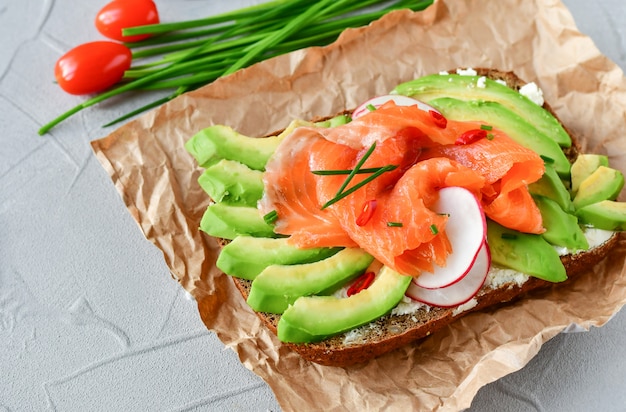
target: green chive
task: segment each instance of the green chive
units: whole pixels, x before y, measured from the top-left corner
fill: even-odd
[[[265,222],[266,223],[271,225],[272,224],[278,219],[278,214],[276,210],[274,210],[264,215],[263,218]]]
[[[316,175],[347,175],[352,173],[355,169],[341,169],[339,170],[317,170],[310,172]],[[376,168],[366,168],[360,169],[354,174],[363,174],[374,173],[381,169],[380,167]],[[394,170],[398,166],[392,165],[385,166],[389,171]]]
[[[493,140],[495,138],[494,134],[490,133],[488,133],[486,137],[488,141],[489,140]]]
[[[433,223],[430,227],[431,232],[436,235],[439,232],[437,226],[434,224]]]
[[[376,109],[376,107],[375,106],[371,104],[367,104],[366,107],[369,111],[375,111]]]
[[[163,98],[150,103],[130,112],[111,121],[103,125],[103,127],[107,127],[128,119],[149,109],[157,107],[162,104],[166,103],[175,97],[179,95],[178,93],[174,93]]]
[[[230,21],[247,17],[253,17],[258,14],[262,10],[269,8],[275,7],[285,2],[285,0],[278,0],[276,1],[268,2],[261,4],[240,9],[201,19],[191,20],[184,22],[163,23],[127,28],[123,30],[123,34],[127,36],[141,34],[154,34],[163,33],[191,28],[200,27],[223,23]]]
[[[390,227],[403,227],[403,223],[401,222],[387,222],[387,226]]]
[[[260,40],[256,43],[236,62],[232,65],[224,72],[224,76],[232,73],[247,66],[254,58],[262,53],[270,47],[275,45],[297,31],[303,26],[308,25],[315,14],[321,12],[324,7],[339,3],[337,0],[324,0],[316,2],[309,9],[292,20],[280,30],[276,31]]]
[[[480,129],[488,131],[490,131],[494,128],[492,126],[488,125],[482,125],[481,124]]]
[[[342,193],[352,179],[358,172],[361,167],[373,152],[376,147],[376,142],[373,142],[372,144],[365,154],[364,154],[355,167],[349,174],[346,179],[337,191],[336,196]]]
[[[386,166],[381,168],[376,172],[350,188],[342,192],[340,192],[332,199],[325,203],[322,207],[322,210],[333,204],[353,193],[360,188],[369,183],[384,173],[396,168],[397,167],[392,165],[390,166]]]

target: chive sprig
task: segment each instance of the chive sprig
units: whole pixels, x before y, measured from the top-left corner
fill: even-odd
[[[384,173],[397,169],[397,165],[387,165],[382,167],[362,169],[362,167],[366,161],[374,151],[376,147],[376,142],[373,143],[359,160],[353,169],[347,170],[312,171],[312,173],[324,175],[348,174],[346,178],[334,196],[321,207],[324,209],[348,196],[369,183]],[[354,176],[363,173],[370,173],[371,171],[372,174],[348,189],[346,189]]]

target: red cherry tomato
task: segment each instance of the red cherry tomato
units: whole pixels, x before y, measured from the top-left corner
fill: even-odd
[[[95,20],[95,25],[97,29],[102,35],[115,40],[126,42],[133,42],[142,40],[150,37],[150,35],[122,36],[122,29],[151,24],[159,23],[159,15],[155,3],[151,0],[113,0],[102,8],[98,13]]]
[[[96,41],[80,45],[72,49],[56,61],[54,72],[56,80],[62,89],[71,94],[88,94],[102,91],[112,86],[121,80],[125,71],[130,67],[132,59],[131,51],[124,44],[108,41]]]

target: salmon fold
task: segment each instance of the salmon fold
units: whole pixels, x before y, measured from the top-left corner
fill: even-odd
[[[500,131],[492,129],[488,136],[466,144],[457,144],[458,137],[466,132],[480,129],[481,123],[448,121],[444,128],[431,114],[413,106],[397,106],[391,102],[370,113],[343,125],[332,128],[300,127],[285,137],[268,163],[264,175],[264,194],[258,205],[261,214],[276,211],[275,232],[289,237],[289,242],[302,248],[321,247],[360,247],[382,263],[405,275],[417,276],[423,271],[432,271],[433,265],[444,266],[448,255],[453,252],[445,230],[447,217],[430,210],[438,199],[438,191],[444,187],[457,186],[468,188],[480,202],[487,217],[509,228],[528,233],[544,232],[541,215],[528,190],[528,185],[540,179],[545,169],[543,160],[533,151],[522,147]],[[337,196],[354,188],[353,192],[337,200]],[[349,175],[359,165],[360,173]]]

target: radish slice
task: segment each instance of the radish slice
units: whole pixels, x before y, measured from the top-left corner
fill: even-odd
[[[421,101],[407,96],[399,95],[382,95],[369,99],[357,107],[352,114],[352,119],[355,119],[364,115],[370,112],[369,106],[377,108],[381,106],[392,99],[398,106],[410,106],[417,105],[419,109],[427,112],[431,110],[439,113],[435,108]]]
[[[431,210],[435,212],[449,215],[445,230],[452,247],[452,253],[448,256],[444,267],[435,265],[433,272],[424,272],[414,279],[414,283],[420,287],[428,289],[435,289],[449,286],[463,279],[471,269],[486,238],[486,220],[481,206],[477,198],[467,189],[460,187],[447,187],[439,190],[439,198]]]
[[[407,296],[415,300],[432,306],[447,307],[454,307],[466,303],[474,297],[486,281],[491,264],[491,254],[487,243],[485,240],[482,246],[470,271],[459,281],[450,286],[437,289],[427,289],[420,287],[412,281],[406,293]]]

